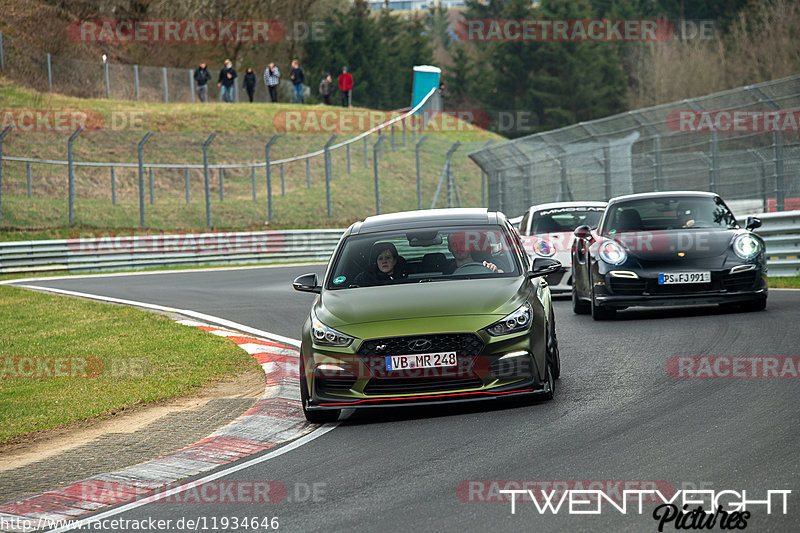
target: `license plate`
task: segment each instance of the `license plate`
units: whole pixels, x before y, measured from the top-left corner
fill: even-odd
[[[711,282],[711,273],[707,271],[703,272],[675,273],[660,273],[658,282],[660,285],[669,284],[682,284],[703,283],[707,283]]]
[[[423,368],[436,368],[457,366],[456,352],[441,352],[439,353],[432,353],[408,355],[386,356],[385,361],[387,371]]]

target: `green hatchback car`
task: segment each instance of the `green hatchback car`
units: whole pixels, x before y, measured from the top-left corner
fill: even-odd
[[[331,257],[322,285],[313,272],[294,279],[295,290],[319,294],[302,329],[300,361],[300,390],[303,412],[309,421],[317,423],[336,421],[342,409],[458,402],[533,394],[551,400],[561,368],[550,291],[543,277],[561,268],[558,261],[538,257],[531,264],[518,234],[503,214],[480,209],[443,209],[372,216],[347,228]]]

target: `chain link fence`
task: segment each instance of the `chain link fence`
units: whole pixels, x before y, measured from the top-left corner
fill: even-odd
[[[0,71],[27,87],[40,91],[52,91],[71,96],[86,98],[106,98],[147,102],[159,102],[186,103],[199,101],[195,91],[194,70],[197,66],[186,69],[104,63],[100,57],[94,62],[53,55],[0,32]],[[265,103],[271,101],[263,79],[265,65],[253,66],[256,79],[254,102]],[[222,92],[217,86],[217,76],[222,66],[209,65],[208,69],[213,78],[207,84],[209,101],[222,101]],[[234,102],[250,101],[243,86],[245,69],[241,69],[234,85]],[[293,102],[293,87],[290,81],[282,79],[279,86],[278,102]],[[315,88],[310,80],[305,88],[306,99]]]
[[[798,75],[782,79],[617,115],[525,137],[475,151],[469,155],[488,176],[488,207],[515,216],[523,213],[530,205],[554,201],[603,200],[630,193],[676,190],[699,190],[716,192],[729,202],[734,211],[766,212],[800,209],[800,82]]]

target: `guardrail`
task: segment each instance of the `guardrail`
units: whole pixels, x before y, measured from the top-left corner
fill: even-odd
[[[40,241],[0,242],[0,273],[59,272],[82,272],[179,266],[296,262],[301,261],[327,261],[344,231],[340,229],[319,229],[315,230],[294,230],[138,236],[114,236]]]
[[[138,236],[89,237],[76,239],[14,242],[0,242],[0,274],[35,272],[82,272],[179,266],[293,262],[302,261],[327,261],[343,233],[343,229],[318,229],[314,230],[293,230]],[[787,276],[800,274],[800,211],[758,214],[764,225],[756,231],[766,242],[770,276]]]
[[[800,275],[800,210],[775,213],[763,213],[756,216],[762,220],[762,226],[755,231],[765,240],[768,260],[769,275],[774,277]]]

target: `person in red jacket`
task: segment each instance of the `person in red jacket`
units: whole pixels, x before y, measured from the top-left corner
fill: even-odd
[[[342,72],[338,78],[338,86],[342,96],[342,107],[351,107],[351,91],[354,84],[352,75],[348,71],[347,65],[342,67]]]

